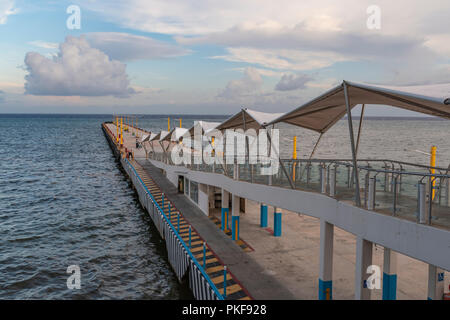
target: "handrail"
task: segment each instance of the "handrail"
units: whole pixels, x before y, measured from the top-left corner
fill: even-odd
[[[440,171],[448,171],[448,168],[432,167],[424,165],[416,164],[394,160],[380,159],[358,159],[358,162],[367,162],[369,166],[369,162],[383,162],[387,168],[386,162],[394,163],[400,165],[401,170],[390,170],[384,169],[384,170],[373,168],[366,166],[358,165],[359,169],[368,171],[388,173],[404,175],[429,176],[437,177],[442,178],[450,178],[450,174],[446,174],[438,173],[433,174],[424,172],[410,171],[405,170],[402,165],[413,166],[420,168],[423,168],[428,170],[433,169]],[[287,163],[333,163],[335,164],[353,167],[353,163],[347,163],[346,161],[350,162],[352,159],[280,159],[282,162]],[[243,163],[236,163],[242,165],[248,164],[248,162]],[[157,152],[156,154],[163,154]],[[395,167],[392,165],[393,169]]]
[[[149,196],[151,197],[153,203],[169,225],[189,255],[209,284],[217,296],[219,300],[224,300],[223,296],[220,293],[205,271],[203,267],[201,266],[193,255],[191,251],[185,243],[184,241],[178,233],[175,228],[167,217],[164,212],[156,201],[153,196],[144,183],[141,178],[137,173],[135,169],[131,163],[126,158],[124,159],[127,163],[132,169],[135,175],[139,180]]]

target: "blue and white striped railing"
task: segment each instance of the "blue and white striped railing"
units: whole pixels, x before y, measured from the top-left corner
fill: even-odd
[[[123,166],[132,180],[137,191],[141,202],[147,210],[161,235],[166,241],[169,260],[176,273],[179,280],[183,277],[189,267],[189,284],[196,299],[203,300],[224,300],[224,299],[204,269],[193,255],[191,251],[157,202],[140,177],[131,163],[125,157],[122,161]]]

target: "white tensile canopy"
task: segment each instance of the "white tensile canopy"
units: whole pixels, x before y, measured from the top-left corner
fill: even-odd
[[[151,134],[144,134],[141,139],[140,142],[141,143],[145,143],[143,142],[149,141],[149,140],[151,136]]]
[[[188,129],[184,128],[183,128],[178,127],[171,130],[171,134],[168,135],[170,136],[172,142],[178,142],[188,131]]]
[[[244,108],[220,124],[216,129],[220,130],[233,129],[245,129],[243,130],[253,129],[257,130],[265,128],[269,123],[283,115],[283,113],[268,113],[256,111]]]
[[[195,121],[193,126],[188,130],[191,137],[195,135],[194,134],[195,128],[199,128],[201,129],[201,133],[202,135],[206,134],[210,131],[216,128],[221,123],[217,122],[199,121]]]
[[[429,115],[450,119],[450,84],[425,85],[421,86],[390,86],[372,85],[346,81],[343,81],[340,85],[328,91],[320,96],[288,113],[272,121],[270,124],[281,122],[285,122],[322,133],[326,132],[330,128],[347,113],[344,85],[347,87],[348,99],[350,109],[359,104],[371,104],[392,106]]]
[[[169,136],[170,138],[170,131],[167,131],[163,130],[159,133],[159,138],[157,139],[161,142],[165,140],[167,140],[165,139]]]
[[[160,136],[161,136],[161,132],[157,133],[151,133],[151,135],[149,139],[150,143],[152,141],[159,140]]]
[[[340,85],[296,109],[274,120],[270,124],[285,122],[319,132],[320,136],[315,145],[310,157],[311,158],[323,134],[346,114],[348,123],[354,172],[355,190],[355,198],[357,205],[361,206],[359,182],[359,176],[357,168],[357,155],[362,121],[360,121],[357,140],[355,144],[351,110],[357,105],[362,104],[362,116],[365,104],[378,105],[387,105],[434,116],[450,119],[450,84],[444,84],[401,87],[374,85],[343,81]]]

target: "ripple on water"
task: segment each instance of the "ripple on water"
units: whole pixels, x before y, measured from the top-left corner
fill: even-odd
[[[88,116],[0,116],[0,130],[2,138],[0,142],[0,154],[5,155],[0,176],[0,210],[0,298],[29,299],[175,299],[192,297],[185,287],[178,283],[168,263],[163,244],[146,215],[136,201],[136,197],[114,159],[99,125],[110,117]],[[67,267],[73,264],[80,265],[82,290],[67,290]],[[15,150],[13,156],[9,150]]]

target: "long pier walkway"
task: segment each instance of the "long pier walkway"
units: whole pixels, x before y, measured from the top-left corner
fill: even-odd
[[[199,264],[203,266],[203,260],[206,264],[205,271],[218,290],[220,294],[224,296],[224,281],[223,268],[227,266],[226,300],[296,299],[294,294],[274,277],[266,273],[261,265],[240,248],[238,244],[222,232],[218,230],[216,226],[204,213],[173,186],[160,170],[145,159],[141,153],[143,151],[135,148],[136,134],[141,137],[146,131],[133,128],[133,134],[127,131],[123,135],[123,148],[114,143],[116,126],[107,122],[105,133],[110,140],[114,153],[118,155],[122,152],[133,150],[135,159],[130,161],[140,178],[176,229],[186,244],[190,244],[191,251]],[[202,243],[206,244],[204,253]],[[191,235],[189,238],[189,229],[191,229]]]
[[[280,299],[360,299],[423,299],[427,297],[439,297],[434,292],[444,277],[448,283],[449,264],[448,255],[449,231],[442,227],[443,217],[438,217],[429,224],[420,223],[400,216],[401,210],[390,216],[370,209],[356,207],[338,193],[333,197],[318,190],[287,189],[279,177],[274,176],[272,185],[264,184],[247,177],[246,170],[242,167],[238,180],[228,173],[192,166],[177,166],[159,157],[157,153],[147,157],[143,148],[136,148],[136,139],[132,133],[124,132],[123,150],[133,151],[135,159],[132,163],[161,206],[162,192],[171,204],[174,213],[180,213],[180,235],[186,240],[185,226],[190,225],[195,232],[197,250],[194,254],[201,266],[203,241],[207,243],[208,248],[206,272],[216,285],[220,294],[222,289],[219,271],[226,265],[231,275],[226,287],[229,298]],[[364,273],[370,264],[383,270],[383,287],[370,290],[363,285],[370,273]],[[230,218],[230,209],[222,220],[216,203],[212,204],[218,191],[233,198],[232,205],[237,207]],[[238,234],[238,239],[233,240],[212,221],[220,219],[223,227],[230,219],[236,219],[235,213],[240,222],[231,224]],[[197,185],[194,194],[187,188],[189,196],[178,192],[177,181]],[[106,123],[104,127],[112,140],[117,129],[114,123]],[[255,250],[246,253],[239,244],[240,239]],[[396,279],[392,287],[384,284],[384,279]],[[134,128],[140,137],[149,133]],[[171,215],[172,225],[177,226],[177,217]],[[276,223],[281,224],[281,214],[283,222],[275,236]],[[340,187],[342,180],[339,175],[336,179]],[[265,222],[263,227],[263,208],[265,208]],[[116,141],[112,150],[119,149]],[[232,285],[234,297],[228,290]],[[340,170],[340,175],[349,171]],[[168,207],[164,205],[166,216]],[[274,219],[267,219],[270,214]]]

